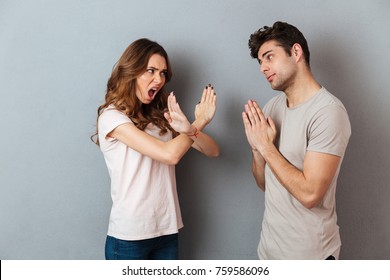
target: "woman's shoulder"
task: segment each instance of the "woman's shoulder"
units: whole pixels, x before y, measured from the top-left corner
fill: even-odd
[[[107,106],[102,112],[99,117],[98,122],[101,121],[111,121],[121,119],[119,120],[124,120],[127,122],[132,122],[130,118],[123,112],[119,110],[113,105],[112,104],[108,106]]]

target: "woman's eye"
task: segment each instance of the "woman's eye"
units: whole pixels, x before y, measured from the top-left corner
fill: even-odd
[[[154,69],[147,69],[148,74],[149,73],[154,74]]]
[[[161,76],[166,77],[167,75],[167,71],[163,71],[162,73],[161,71]]]

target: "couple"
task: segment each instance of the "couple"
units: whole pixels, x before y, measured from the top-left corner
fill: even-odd
[[[259,61],[261,71],[273,89],[282,92],[268,102],[262,111],[255,101],[249,99],[242,114],[246,136],[252,151],[252,171],[257,184],[265,193],[265,209],[258,252],[259,259],[338,259],[341,245],[335,209],[335,193],[338,174],[351,132],[348,116],[343,104],[315,80],[310,69],[310,55],[306,39],[296,27],[284,22],[275,22],[272,27],[265,26],[251,35],[249,41],[251,56]],[[176,189],[175,166],[191,147],[211,158],[220,154],[217,142],[203,131],[216,112],[216,93],[210,84],[204,87],[200,102],[195,106],[195,119],[191,124],[180,108],[173,93],[168,94],[163,87],[171,79],[172,73],[167,53],[158,43],[145,39],[139,39],[129,46],[116,64],[108,81],[104,104],[98,108],[96,142],[103,153],[111,180],[111,194],[113,202],[105,248],[105,259],[178,259],[178,230],[183,226]]]

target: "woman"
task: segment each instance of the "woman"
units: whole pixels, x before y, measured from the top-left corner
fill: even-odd
[[[158,43],[145,39],[139,39],[131,44],[125,51],[115,66],[108,81],[104,104],[98,108],[97,143],[103,153],[111,179],[111,195],[113,201],[105,250],[106,259],[178,259],[178,230],[183,226],[176,189],[175,166],[191,146],[211,158],[219,155],[219,146],[211,137],[201,131],[212,119],[216,109],[216,96],[210,84],[204,89],[201,100],[195,109],[195,121],[191,124],[181,110],[172,91],[168,96],[164,88],[165,84],[171,79],[172,73],[167,53]]]

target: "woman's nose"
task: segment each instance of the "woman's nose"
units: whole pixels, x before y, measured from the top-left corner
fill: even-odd
[[[158,83],[161,83],[162,79],[159,73],[158,73],[154,75],[154,81]]]

